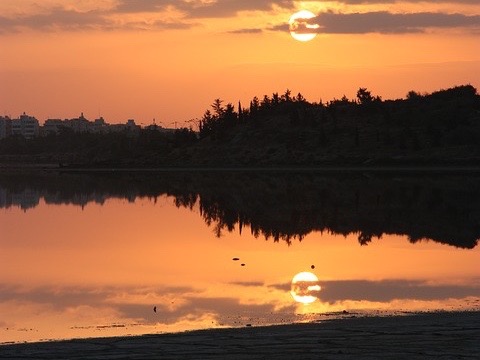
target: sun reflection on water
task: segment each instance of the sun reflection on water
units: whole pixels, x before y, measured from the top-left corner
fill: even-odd
[[[479,249],[453,251],[445,245],[429,242],[410,244],[405,237],[385,235],[382,240],[363,247],[358,246],[357,234],[343,236],[313,231],[292,247],[255,238],[255,234],[227,232],[219,239],[195,212],[185,208],[178,208],[165,198],[161,206],[146,199],[137,200],[133,203],[111,199],[102,204],[90,204],[81,211],[71,205],[54,206],[43,203],[27,212],[14,208],[0,214],[3,278],[0,288],[0,342],[156,333],[223,327],[241,327],[316,321],[333,318],[397,313],[408,311],[480,309],[480,281],[478,270]],[[301,272],[292,279],[291,275],[305,268],[322,274],[320,279],[312,272]],[[56,219],[56,226],[51,225],[51,218]]]
[[[310,304],[316,301],[318,297],[321,287],[318,283],[319,279],[316,275],[310,272],[300,272],[293,277],[291,284],[291,290],[290,292],[294,300],[297,302],[305,304]]]

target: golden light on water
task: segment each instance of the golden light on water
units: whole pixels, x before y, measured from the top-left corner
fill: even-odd
[[[319,24],[312,24],[307,20],[314,18],[315,14],[307,10],[302,10],[290,16],[289,23],[289,28],[291,36],[296,40],[300,41],[305,42],[309,41],[315,38],[317,34],[316,30],[319,28]]]
[[[293,277],[291,284],[291,294],[295,301],[305,304],[309,304],[314,302],[317,300],[319,291],[321,290],[321,286],[318,283],[319,279],[316,275],[310,272],[300,272]]]
[[[173,198],[161,195],[158,199],[136,198],[134,202],[111,198],[101,204],[91,200],[85,207],[47,203],[43,197],[37,206],[26,211],[16,206],[0,210],[2,280],[0,308],[0,343],[76,338],[135,335],[220,327],[255,326],[320,320],[345,310],[371,313],[403,311],[466,310],[480,308],[478,275],[479,248],[461,250],[431,241],[411,244],[406,236],[386,235],[381,240],[360,248],[356,232],[345,236],[341,234],[313,232],[291,246],[278,246],[270,241],[260,241],[250,231],[224,233],[221,242],[212,232],[212,227],[206,225],[197,208],[177,207]],[[66,184],[73,184],[72,178],[66,178]],[[322,253],[321,260],[311,256]],[[51,219],[56,219],[56,225],[52,228]]]

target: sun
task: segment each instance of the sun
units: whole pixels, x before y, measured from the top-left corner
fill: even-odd
[[[289,23],[289,28],[291,36],[296,40],[300,41],[305,42],[309,41],[315,38],[317,34],[317,30],[320,26],[317,24],[313,24],[308,21],[310,19],[315,18],[315,14],[307,10],[302,10],[290,16]]]
[[[293,277],[291,284],[291,294],[295,301],[305,304],[310,304],[317,300],[318,296],[318,292],[322,289],[318,283],[318,277],[314,274],[310,272],[300,272]]]

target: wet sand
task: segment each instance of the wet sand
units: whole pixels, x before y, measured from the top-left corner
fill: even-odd
[[[402,316],[353,318],[327,321],[316,323],[261,327],[250,327],[231,329],[213,329],[173,334],[151,335],[132,337],[100,338],[40,343],[5,345],[0,347],[0,359],[207,359],[384,359],[480,359],[480,312],[441,312]]]

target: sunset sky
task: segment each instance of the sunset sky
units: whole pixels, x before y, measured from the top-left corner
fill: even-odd
[[[300,92],[310,101],[326,101],[344,96],[354,98],[358,87],[365,87],[385,99],[404,97],[409,90],[428,92],[468,83],[480,89],[480,2],[476,0],[428,0],[422,1],[368,0],[318,1],[259,0],[0,0],[0,114],[16,117],[25,112],[38,118],[41,123],[48,118],[70,118],[79,116],[82,111],[90,121],[102,115],[108,123],[123,123],[131,117],[139,124],[149,125],[153,119],[165,127],[188,126],[187,120],[200,117],[216,97],[236,105],[239,100],[246,105],[252,97],[290,89],[295,94]],[[288,22],[290,15],[304,8],[317,15],[312,21],[319,25],[317,37],[309,42],[296,41],[289,35]]]

